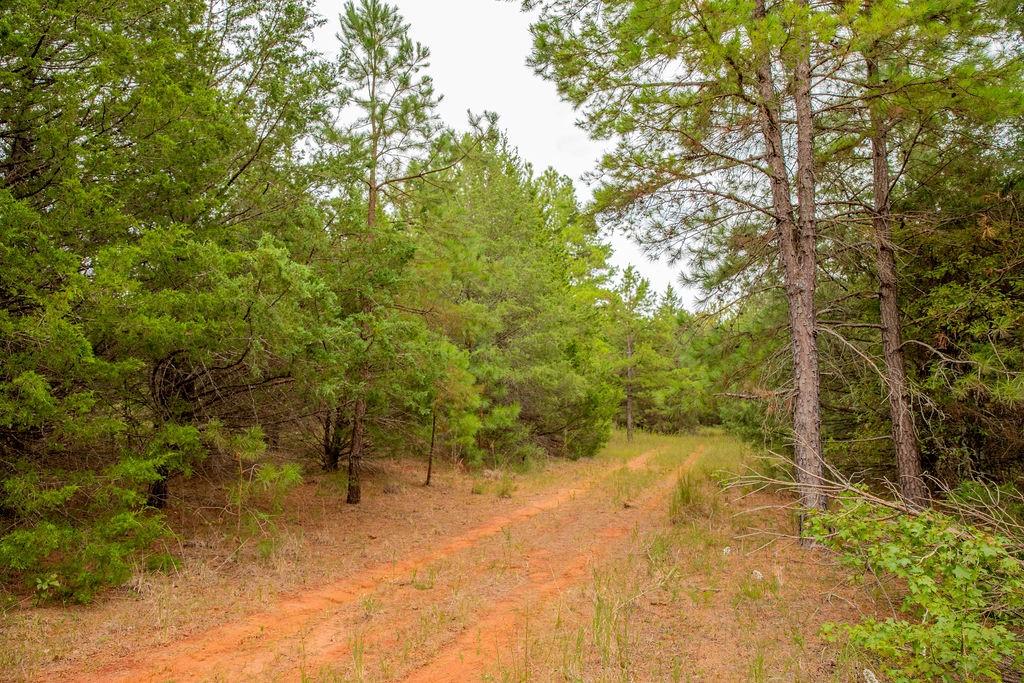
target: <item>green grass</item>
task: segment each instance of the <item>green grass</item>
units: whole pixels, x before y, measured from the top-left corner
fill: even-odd
[[[767,577],[763,577],[759,579],[752,576],[745,579],[740,583],[738,592],[733,598],[733,602],[734,606],[739,606],[745,602],[754,603],[764,600],[767,596],[776,596],[779,591],[779,586],[777,578],[773,575]]]
[[[658,632],[669,633],[676,618],[681,624],[711,609],[727,612],[738,625],[730,626],[742,641],[737,648],[738,668],[731,678],[754,681],[789,680],[810,683],[804,666],[815,656],[808,644],[813,634],[805,624],[781,619],[779,624],[769,619],[766,628],[779,629],[781,638],[754,641],[738,631],[758,616],[784,610],[782,585],[768,567],[761,567],[762,574],[723,571],[727,564],[738,559],[723,554],[724,546],[740,549],[730,495],[719,484],[744,473],[754,462],[754,454],[749,446],[717,430],[704,430],[694,435],[662,436],[640,433],[628,444],[623,433],[616,433],[608,447],[593,461],[595,472],[603,475],[596,490],[617,501],[643,496],[656,482],[675,483],[664,505],[671,514],[671,525],[662,517],[659,526],[635,537],[630,553],[595,566],[592,581],[574,593],[574,609],[559,609],[553,631],[525,638],[487,681],[551,680],[604,683],[632,680],[695,681],[696,665],[679,652],[660,651],[650,645]],[[823,680],[851,680],[857,676],[856,661],[837,651],[836,672]],[[624,466],[641,453],[656,450],[641,468],[631,469]],[[684,474],[679,470],[699,447],[700,456]],[[652,628],[652,616],[662,625]]]
[[[495,489],[495,493],[498,498],[506,499],[511,498],[516,488],[516,483],[512,477],[505,475],[500,478],[497,483]]]
[[[608,443],[596,457],[597,460],[608,464],[624,464],[643,452],[670,444],[673,438],[642,432],[635,432],[633,442],[627,441],[625,432],[615,431]]]
[[[674,523],[680,523],[696,511],[702,508],[706,500],[703,488],[703,479],[700,474],[688,470],[680,475],[673,490],[669,510],[669,518]]]
[[[379,612],[382,606],[381,599],[374,595],[370,595],[360,599],[360,605],[364,613],[364,617],[368,619],[371,618]]]
[[[624,466],[612,473],[605,481],[603,485],[609,492],[616,505],[620,505],[635,498],[639,494],[648,489],[658,478],[658,472],[647,468],[632,470]]]

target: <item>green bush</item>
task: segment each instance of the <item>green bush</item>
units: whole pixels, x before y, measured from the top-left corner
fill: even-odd
[[[845,564],[861,574],[894,577],[904,586],[900,616],[881,620],[870,618],[854,625],[827,625],[825,631],[833,638],[845,633],[853,644],[884,662],[886,676],[895,683],[914,681],[1002,681],[1001,667],[1024,667],[1024,646],[1019,631],[1024,613],[1024,566],[1007,539],[962,523],[935,510],[907,516],[852,494],[842,498],[832,512],[815,515],[808,526],[812,536],[840,553]]]
[[[8,579],[17,576],[35,590],[38,598],[88,603],[100,588],[124,583],[131,577],[132,556],[166,533],[166,528],[161,518],[139,509],[118,511],[108,515],[95,518],[88,524],[59,523],[44,521],[9,532],[0,539],[0,572]]]
[[[284,513],[284,500],[288,493],[303,482],[301,469],[297,464],[289,463],[279,465],[267,463],[254,466],[243,472],[232,494],[232,500],[238,519],[237,532],[240,538],[245,537],[257,539],[257,547],[262,555],[269,556],[276,547],[278,535],[277,519]]]
[[[161,515],[147,506],[146,488],[160,477],[189,472],[192,466],[204,453],[199,431],[193,427],[168,424],[156,431],[148,445],[137,453],[128,452],[107,466],[91,470],[68,470],[42,466],[27,459],[17,462],[0,486],[0,507],[8,511],[15,522],[0,534],[0,582],[19,582],[35,591],[38,598],[88,603],[99,589],[123,583],[131,577],[134,556],[168,531]]]

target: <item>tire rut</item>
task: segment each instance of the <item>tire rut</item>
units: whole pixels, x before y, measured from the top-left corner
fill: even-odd
[[[543,605],[582,580],[593,565],[613,555],[617,546],[616,541],[628,535],[633,527],[614,522],[601,529],[587,550],[563,563],[552,562],[549,557],[545,569],[531,572],[529,581],[512,595],[499,602],[473,626],[460,634],[433,659],[402,679],[403,683],[462,683],[478,679],[484,672],[488,664],[498,660],[514,641],[518,628],[519,617],[533,605]],[[649,491],[638,506],[641,511],[650,513],[660,504],[671,485],[680,474],[692,468],[703,453],[704,447],[699,445],[687,458],[683,464],[661,480],[660,485]]]
[[[622,465],[616,465],[506,514],[493,517],[481,524],[452,538],[437,548],[416,554],[401,561],[374,566],[344,580],[282,600],[274,608],[129,657],[90,673],[68,670],[46,680],[94,682],[195,681],[227,676],[231,680],[242,674],[247,681],[260,676],[280,657],[284,645],[290,645],[318,620],[328,619],[339,610],[372,593],[381,585],[398,580],[432,564],[477,546],[509,527],[520,524],[570,503],[590,490],[602,479]],[[643,468],[656,451],[648,450],[626,463],[627,468],[635,470]]]

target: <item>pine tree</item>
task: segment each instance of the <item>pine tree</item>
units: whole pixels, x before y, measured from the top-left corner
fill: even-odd
[[[385,204],[391,191],[421,174],[411,170],[410,159],[422,155],[439,129],[435,109],[437,101],[430,78],[422,73],[428,66],[429,50],[409,38],[409,28],[395,8],[379,0],[363,0],[358,4],[347,2],[341,15],[339,71],[344,116],[350,108],[356,120],[337,134],[341,152],[338,162],[343,173],[354,172],[362,187],[346,197],[350,201],[357,192],[364,201],[365,213],[358,238],[362,243],[358,257],[366,260],[371,269],[356,295],[355,312],[364,348],[381,343],[379,336],[386,330],[389,311],[381,308],[390,288],[388,268],[400,270],[405,259],[400,241],[382,237],[381,220],[388,221]],[[360,471],[366,448],[367,399],[374,379],[371,361],[365,355],[357,364],[350,424],[347,502],[354,505],[361,501]],[[336,413],[333,430],[339,429],[340,413]]]
[[[811,98],[811,52],[820,32],[828,30],[819,13],[798,1],[767,6],[761,1],[684,5],[641,0],[629,2],[591,2],[583,0],[526,1],[525,6],[543,8],[534,29],[535,45],[533,61],[539,73],[556,82],[562,95],[583,111],[583,124],[597,137],[617,139],[617,150],[603,159],[604,184],[598,193],[598,208],[611,221],[630,230],[651,252],[691,257],[698,265],[739,259],[734,246],[731,254],[717,251],[722,232],[756,236],[742,271],[760,267],[781,283],[788,302],[793,372],[793,447],[803,506],[820,509],[826,503],[819,485],[823,470],[820,422],[818,347],[815,299],[818,254],[814,122]]]

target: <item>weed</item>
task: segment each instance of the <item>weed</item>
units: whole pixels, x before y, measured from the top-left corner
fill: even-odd
[[[608,483],[612,490],[612,496],[616,505],[621,505],[631,500],[648,488],[657,479],[658,473],[650,468],[636,469],[631,469],[627,467],[617,469],[609,478]]]
[[[903,614],[883,621],[867,619],[857,624],[827,624],[822,631],[830,640],[843,637],[884,663],[883,673],[891,680],[996,680],[1000,666],[1024,664],[1024,642],[1019,635],[1020,614],[1024,609],[1024,570],[1013,539],[973,526],[931,508],[914,515],[899,515],[852,492],[843,496],[834,512],[816,514],[811,520],[810,534],[841,554],[846,565],[863,575],[888,576],[905,582],[906,592],[900,607]]]
[[[600,654],[603,665],[607,667],[610,662],[612,633],[614,626],[614,612],[613,605],[602,590],[598,590],[595,594],[592,622],[592,635],[595,647]]]
[[[364,680],[365,670],[365,644],[362,634],[357,634],[350,640],[350,645],[353,663],[353,674],[356,681],[360,682]]]
[[[369,619],[379,612],[382,606],[381,600],[376,595],[370,595],[363,598],[360,602],[365,618]]]
[[[671,674],[671,679],[672,683],[681,683],[682,679],[682,664],[678,658],[673,658]]]
[[[633,602],[637,595],[636,588],[629,579],[623,578],[636,576],[631,566],[619,566],[601,574],[595,574],[592,626],[592,636],[594,645],[605,668],[614,669],[622,680],[632,680],[632,646],[630,625],[633,608]]]
[[[798,630],[794,628],[791,632],[791,639],[794,644],[801,650],[805,649],[806,643],[806,637]]]
[[[669,511],[670,520],[674,523],[679,523],[683,521],[695,511],[700,509],[704,502],[703,480],[688,470],[680,475],[673,490]]]
[[[750,680],[754,683],[765,683],[767,680],[767,666],[764,652],[759,648],[752,661],[750,667]]]
[[[710,604],[715,591],[701,588],[692,588],[688,590],[688,595],[692,602],[696,606],[706,606]]]
[[[436,583],[436,570],[432,567],[427,570],[426,574],[423,578],[419,578],[417,571],[414,570],[411,581],[411,585],[418,590],[428,590],[433,589]]]
[[[671,547],[671,542],[668,536],[664,534],[655,534],[647,548],[647,559],[652,568],[658,568],[664,565],[670,559]]]
[[[506,499],[511,498],[516,488],[516,485],[513,479],[509,476],[505,475],[497,482],[495,491],[498,498]]]
[[[164,552],[151,555],[146,558],[146,568],[151,571],[167,573],[175,572],[181,569],[182,563],[179,558],[170,553]]]
[[[584,682],[586,638],[585,628],[576,628],[566,639],[562,651],[561,675],[565,681]]]
[[[762,600],[768,595],[774,596],[778,594],[779,586],[777,578],[773,576],[766,578],[757,578],[752,576],[745,579],[740,584],[738,593],[734,596],[733,600],[734,606],[738,606],[744,602],[757,602]]]
[[[521,543],[517,541],[513,535],[511,526],[506,526],[501,528],[503,542],[502,546],[503,552],[503,568],[511,568],[522,555],[523,547]]]
[[[35,590],[37,598],[41,602],[47,600],[52,592],[61,588],[61,584],[56,573],[51,573],[47,575],[35,577]]]

